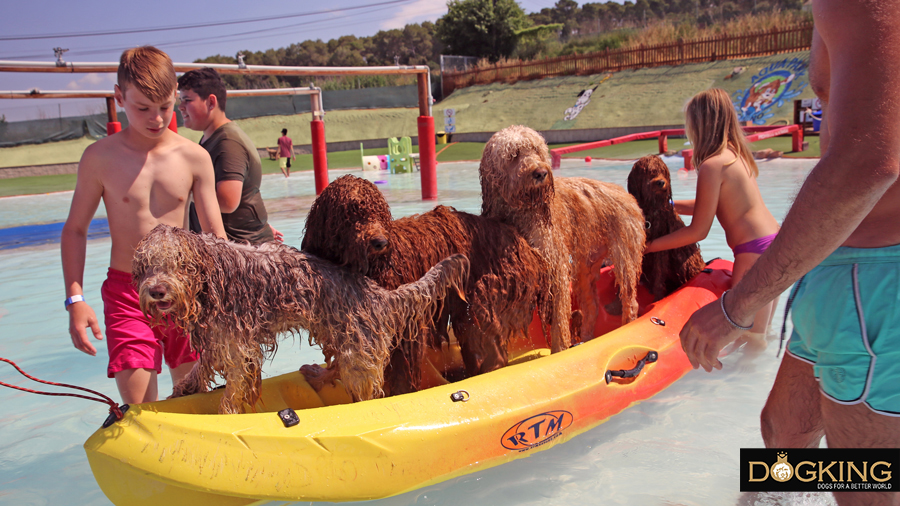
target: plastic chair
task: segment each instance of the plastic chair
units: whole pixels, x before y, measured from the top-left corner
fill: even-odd
[[[412,146],[410,137],[403,137],[399,139],[393,138],[388,138],[388,154],[390,161],[390,169],[391,173],[402,173],[413,172],[415,165],[412,156]]]

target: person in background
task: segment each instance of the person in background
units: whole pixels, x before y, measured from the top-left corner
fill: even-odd
[[[296,156],[294,152],[292,140],[291,138],[287,136],[287,128],[281,130],[282,135],[278,140],[278,153],[280,168],[285,177],[290,177],[291,159],[296,160]]]
[[[900,2],[874,2],[867,0],[812,0],[814,24],[809,72],[811,87],[823,103],[821,159],[806,178],[774,242],[724,300],[718,300],[697,310],[681,331],[681,343],[692,365],[709,371],[723,367],[717,358],[719,350],[742,335],[738,327],[750,325],[757,311],[795,282],[790,298],[794,329],[761,417],[762,438],[769,448],[819,447],[823,434],[831,448],[900,448],[900,344],[900,266],[900,164],[900,86]],[[838,504],[895,505],[900,503],[900,494],[893,492],[833,492]]]
[[[152,46],[127,49],[121,56],[114,96],[128,118],[129,126],[120,132],[100,140],[86,149],[79,163],[76,184],[69,213],[61,234],[62,267],[66,288],[65,306],[69,314],[69,330],[74,346],[85,354],[96,355],[96,350],[88,338],[87,327],[98,341],[103,338],[96,315],[84,297],[83,283],[88,227],[102,198],[106,209],[111,240],[110,268],[101,290],[104,310],[109,361],[107,372],[110,378],[114,378],[123,401],[128,404],[151,402],[158,399],[157,379],[164,358],[171,371],[173,385],[185,377],[199,357],[191,349],[188,337],[176,325],[152,326],[140,308],[139,297],[132,280],[132,258],[138,242],[158,224],[181,226],[185,223],[185,203],[193,192],[199,219],[203,230],[225,238],[221,215],[216,201],[213,168],[207,153],[199,147],[168,129],[175,105],[176,79],[174,67],[168,55]]]
[[[214,166],[217,198],[228,238],[233,241],[258,244],[274,240],[281,242],[284,236],[267,223],[268,215],[260,192],[261,172],[261,161],[255,146],[246,134],[226,116],[226,88],[218,73],[210,67],[187,72],[178,78],[180,102],[179,107],[186,127],[203,133],[200,143],[208,152]],[[196,231],[197,227],[192,212],[190,229]]]

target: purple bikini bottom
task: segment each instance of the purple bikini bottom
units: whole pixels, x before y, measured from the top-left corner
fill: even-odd
[[[739,245],[733,248],[733,253],[736,257],[738,254],[751,253],[762,254],[770,245],[777,235],[777,233],[758,238]]]

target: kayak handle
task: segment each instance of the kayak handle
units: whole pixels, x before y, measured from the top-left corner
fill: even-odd
[[[611,382],[613,377],[628,378],[632,378],[639,375],[646,364],[652,363],[658,361],[658,353],[655,351],[649,351],[645,357],[639,361],[633,369],[627,370],[607,370],[605,374],[605,378],[607,385]]]

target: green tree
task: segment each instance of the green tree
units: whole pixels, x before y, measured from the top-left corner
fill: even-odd
[[[626,13],[625,5],[610,1],[606,3],[606,13],[609,18],[610,26],[621,26],[621,25],[625,19]]]
[[[366,64],[362,54],[365,49],[363,41],[352,35],[330,40],[326,46],[330,55],[327,66],[362,66]]]
[[[531,21],[515,0],[449,0],[447,14],[438,19],[435,28],[437,37],[445,46],[447,53],[468,56],[482,57],[494,62],[503,57],[510,57],[516,48],[517,40],[516,31],[531,26]]]
[[[580,11],[577,1],[572,0],[558,0],[554,6],[553,10],[554,14],[554,22],[563,24],[562,35],[563,40],[567,40],[577,28],[577,17]]]
[[[297,66],[326,66],[330,56],[327,44],[320,39],[314,40],[307,40],[297,44],[293,44],[287,48],[286,55],[286,65]]]
[[[544,7],[541,11],[537,13],[532,13],[527,16],[532,20],[535,25],[543,25],[552,24],[554,19],[554,13],[553,9]]]
[[[518,38],[518,42],[515,57],[519,59],[526,60],[537,59],[545,55],[553,41],[557,41],[559,32],[563,29],[563,24],[552,24],[538,25],[521,30],[517,32]]]

